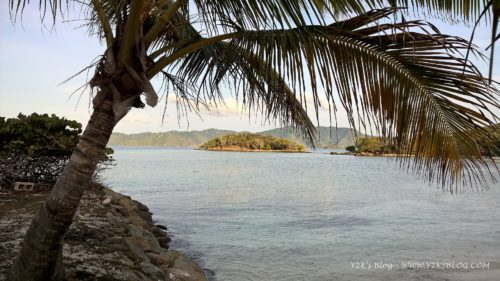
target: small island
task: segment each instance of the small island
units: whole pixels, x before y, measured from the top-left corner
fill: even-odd
[[[390,143],[386,140],[376,137],[361,137],[356,141],[355,145],[348,146],[345,148],[346,152],[330,152],[331,155],[341,155],[364,156],[394,157],[402,156],[401,151],[395,145]]]
[[[203,144],[199,148],[200,150],[221,151],[257,152],[308,152],[306,148],[303,144],[297,143],[286,139],[249,133],[241,133],[237,134],[230,134],[215,138]]]

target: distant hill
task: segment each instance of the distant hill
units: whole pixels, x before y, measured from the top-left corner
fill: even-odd
[[[324,127],[320,126],[322,127],[317,127],[318,135],[315,141],[316,147],[321,148],[344,148],[347,146],[354,145],[354,140],[351,129],[342,127],[336,128]],[[269,135],[284,138],[303,143],[306,141],[301,137],[294,133],[294,129],[287,127],[289,128],[279,128],[265,131],[258,133],[264,135]]]
[[[173,131],[157,133],[151,133],[149,132],[134,134],[112,133],[108,146],[159,146],[182,147],[197,147],[210,140],[225,135],[239,133],[234,131],[228,130],[208,129],[201,131]],[[341,148],[354,144],[353,136],[350,128],[335,128],[325,127],[318,127],[319,137],[315,143],[316,147]],[[293,133],[293,129],[289,128],[279,128],[256,133],[262,135],[266,135],[288,139],[300,143],[306,143],[304,139]]]
[[[144,133],[133,134],[113,133],[108,144],[110,146],[160,146],[183,147],[196,147],[205,142],[216,137],[236,132],[227,130],[208,129],[201,131],[173,131],[157,133],[146,132]]]
[[[201,145],[198,149],[217,151],[243,151],[250,152],[259,151],[270,152],[268,151],[277,152],[308,152],[304,145],[287,139],[272,136],[249,133],[238,133],[236,134],[230,134],[215,138]]]

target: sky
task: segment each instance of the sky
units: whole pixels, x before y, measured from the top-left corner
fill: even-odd
[[[103,53],[105,46],[96,39],[88,36],[84,28],[77,28],[81,22],[75,21],[63,22],[60,17],[54,29],[41,25],[37,2],[27,7],[21,20],[14,23],[10,19],[7,0],[0,0],[0,116],[15,117],[20,113],[29,114],[33,112],[53,114],[86,124],[91,114],[90,100],[88,92],[74,91],[84,85],[87,78],[85,73],[65,83],[61,83],[86,67]],[[194,114],[189,114],[187,118],[178,119],[174,96],[171,94],[163,122],[164,107],[162,101],[156,108],[132,109],[126,117],[119,122],[114,131],[127,133],[150,132],[158,132],[174,130],[200,130],[212,128],[255,132],[278,127],[279,124],[263,122],[257,115],[241,110],[241,106],[230,94],[226,100],[226,106],[210,112],[202,111],[201,118]],[[466,38],[470,36],[471,28],[463,25],[451,25],[433,19],[441,32],[461,36]],[[483,50],[489,43],[490,26],[482,26],[476,31],[475,42]],[[320,112],[320,126],[330,126],[327,108],[322,108]],[[345,111],[339,110],[337,124],[340,127],[349,127]],[[482,73],[487,76],[487,62],[477,62]],[[494,62],[494,69],[500,65],[500,52]],[[500,69],[493,72],[496,80],[500,80]],[[72,13],[72,19],[82,18],[78,13]]]

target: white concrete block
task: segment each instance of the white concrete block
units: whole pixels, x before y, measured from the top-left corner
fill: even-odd
[[[34,189],[34,183],[26,182],[15,182],[14,189],[16,191],[33,191]]]

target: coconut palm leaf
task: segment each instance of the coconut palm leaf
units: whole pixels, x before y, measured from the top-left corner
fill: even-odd
[[[431,25],[418,21],[397,21],[397,15],[386,20],[396,9],[372,10],[386,2],[381,0],[358,1],[352,0],[216,0],[77,0],[39,0],[42,19],[52,14],[52,20],[74,6],[86,14],[84,22],[91,34],[103,39],[107,47],[89,84],[98,93],[93,100],[94,111],[64,171],[28,230],[18,259],[14,260],[8,280],[43,280],[63,278],[62,239],[72,221],[80,200],[116,124],[131,108],[145,106],[140,97],[145,94],[145,103],[155,106],[159,99],[150,80],[159,75],[173,86],[188,106],[221,104],[228,89],[247,106],[263,112],[266,118],[276,119],[301,129],[307,135],[312,135],[312,124],[306,110],[306,99],[311,95],[317,119],[321,95],[325,94],[332,108],[340,104],[347,110],[351,126],[371,130],[415,156],[403,158],[401,163],[452,191],[458,191],[462,184],[485,183],[483,170],[487,165],[476,143],[480,139],[489,139],[484,127],[497,120],[493,113],[498,108],[498,92],[459,52],[470,47],[466,40],[440,34]],[[456,1],[401,1],[392,3],[414,3],[421,6],[437,7],[457,15],[474,15],[479,8],[471,0],[455,5]],[[8,0],[14,18],[22,12],[29,0]],[[497,19],[496,0],[491,0],[495,20]]]
[[[402,161],[425,175],[432,181],[439,181],[444,187],[456,192],[461,184],[484,183],[482,171],[485,165],[475,141],[487,135],[481,127],[492,123],[493,108],[499,109],[498,91],[489,85],[472,64],[455,55],[468,48],[468,41],[459,38],[436,33],[434,27],[424,22],[418,21],[374,25],[374,21],[391,14],[396,10],[386,9],[371,12],[352,19],[335,23],[329,26],[311,26],[277,30],[247,31],[240,27],[234,38],[226,42],[218,42],[195,51],[169,66],[185,79],[201,86],[200,94],[213,98],[214,93],[220,93],[224,81],[236,87],[242,93],[255,93],[255,85],[271,88],[265,78],[272,68],[283,84],[303,100],[307,82],[311,81],[311,89],[315,103],[319,105],[319,96],[323,91],[331,101],[339,100],[350,114],[351,126],[359,126],[357,120],[361,120],[363,124],[415,156],[415,162]],[[244,96],[245,101],[251,106],[257,101]],[[410,27],[424,32],[408,31]],[[255,73],[267,73],[263,76],[257,77]],[[181,49],[171,51],[170,55],[174,54]],[[261,62],[251,64],[251,60]],[[285,117],[287,121],[295,121]],[[246,79],[246,83],[240,81]]]
[[[483,163],[479,151],[474,145],[474,140],[481,132],[480,127],[491,123],[492,108],[498,108],[497,89],[487,85],[479,72],[467,61],[459,58],[460,51],[469,48],[466,40],[439,34],[431,25],[418,21],[389,22],[383,20],[397,9],[366,10],[381,4],[381,1],[367,1],[361,5],[358,1],[228,1],[135,1],[131,4],[124,0],[104,1],[94,0],[83,4],[89,7],[89,29],[106,40],[110,48],[118,46],[118,60],[127,65],[138,59],[147,70],[147,78],[151,78],[165,70],[197,87],[196,101],[215,105],[223,101],[223,88],[232,89],[245,105],[262,110],[266,117],[279,118],[283,124],[292,124],[308,135],[312,134],[312,127],[306,111],[302,109],[308,90],[312,93],[316,115],[319,107],[320,94],[324,93],[334,108],[336,100],[346,108],[352,126],[374,129],[377,133],[396,142],[399,146],[416,155],[417,171],[426,173],[429,179],[451,184],[466,178],[466,173],[483,176],[478,166],[469,163]],[[477,10],[479,6],[429,3],[425,1],[415,1],[415,6],[436,5],[443,10],[455,8]],[[330,15],[355,14],[352,18],[326,25],[324,11],[329,11]],[[137,59],[129,56],[133,48],[143,48]],[[133,27],[139,18],[144,18],[138,32]],[[197,12],[198,21],[192,24],[192,10]],[[140,89],[149,89],[149,85],[133,75],[143,85]],[[126,67],[132,75],[138,67]],[[56,1],[46,0],[52,6],[61,4]],[[443,168],[437,174],[434,169],[436,164]],[[158,21],[167,22],[162,28],[158,28]],[[23,10],[24,1],[16,1]],[[196,26],[203,28],[204,34],[198,32]]]
[[[438,16],[453,21],[465,20],[475,22],[480,16],[482,12],[488,5],[488,4],[496,0],[394,0],[390,1],[393,6],[402,7],[412,7],[413,12],[424,14],[430,17]]]

